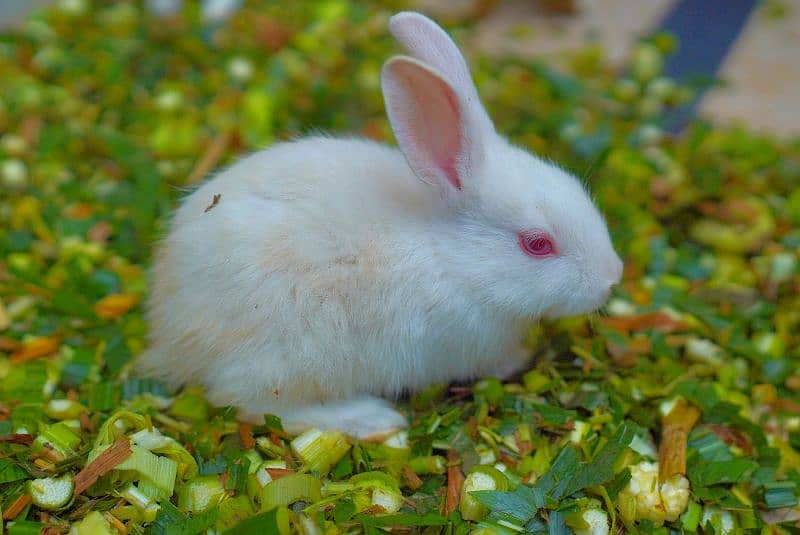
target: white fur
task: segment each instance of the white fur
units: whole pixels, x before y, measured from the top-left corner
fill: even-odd
[[[426,167],[437,167],[426,148],[399,140],[404,152],[366,140],[311,137],[277,145],[238,161],[187,196],[174,216],[170,232],[156,254],[149,307],[150,347],[139,359],[139,372],[160,377],[175,387],[188,382],[204,384],[211,402],[239,407],[244,418],[259,420],[264,412],[279,414],[292,431],[309,426],[340,428],[361,437],[404,425],[404,418],[376,396],[394,396],[432,383],[491,375],[521,367],[527,354],[519,348],[525,326],[537,317],[584,313],[602,305],[622,270],[611,244],[604,221],[575,178],[511,145],[495,133],[477,100],[468,98],[469,91],[415,53],[417,58],[394,58],[385,66],[383,86],[393,128],[417,141],[426,139],[430,117],[416,112],[404,113],[397,100],[431,111],[424,101],[431,87],[454,92],[462,121],[436,130],[458,142],[459,154],[452,154],[463,189],[434,177],[434,187],[419,179]],[[516,235],[526,229],[541,229],[555,236],[559,257],[536,260],[521,252]],[[412,23],[422,47],[425,28],[437,29],[436,46],[453,47],[442,54],[462,57],[444,32],[419,14],[402,14],[392,19],[393,28]]]

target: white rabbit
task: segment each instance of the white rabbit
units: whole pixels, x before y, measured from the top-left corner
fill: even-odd
[[[311,137],[277,145],[243,159],[206,182],[184,200],[155,259],[153,285],[149,302],[150,348],[139,358],[139,373],[160,377],[172,385],[202,383],[212,403],[237,406],[241,418],[262,421],[263,412],[280,415],[287,429],[296,432],[308,427],[337,428],[362,438],[407,425],[404,417],[379,396],[391,397],[433,383],[509,373],[523,366],[527,355],[520,347],[524,330],[535,318],[580,314],[599,308],[621,276],[622,264],[612,246],[605,223],[579,181],[558,168],[511,145],[497,133],[481,105],[465,61],[453,41],[431,19],[407,11],[391,17],[390,30],[414,57],[393,57],[382,68],[382,86],[386,107],[400,150],[362,139]]]

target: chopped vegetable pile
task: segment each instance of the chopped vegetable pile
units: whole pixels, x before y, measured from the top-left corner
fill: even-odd
[[[573,54],[565,71],[519,60],[491,60],[470,55],[478,87],[501,133],[588,179],[626,262],[625,279],[601,315],[543,323],[531,328],[532,369],[506,384],[489,377],[470,385],[437,385],[400,403],[412,426],[380,443],[358,443],[336,432],[309,431],[297,437],[287,436],[274,416],[255,426],[237,423],[233,409],[210,407],[194,386],[172,395],[159,383],[130,376],[131,361],[144,347],[147,327],[141,316],[150,252],[182,190],[237,156],[314,128],[362,134],[392,143],[379,90],[379,67],[397,48],[387,33],[387,19],[398,3],[352,0],[293,2],[251,1],[227,22],[203,23],[194,1],[179,15],[158,19],[130,1],[63,0],[0,38],[0,534],[375,533],[389,528],[437,533],[733,533],[745,528],[784,534],[798,528],[800,469],[800,141],[779,140],[740,128],[695,122],[680,136],[666,135],[658,125],[666,112],[691,98],[692,89],[661,76],[661,63],[675,44],[666,34],[638,43],[622,73],[608,66],[599,47]],[[462,43],[472,21],[448,27]]]

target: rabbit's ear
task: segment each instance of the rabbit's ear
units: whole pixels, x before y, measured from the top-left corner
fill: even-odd
[[[413,171],[424,181],[440,187],[445,195],[449,195],[461,189],[483,161],[483,143],[486,133],[452,85],[436,70],[417,60],[406,56],[398,56],[389,60],[384,66],[382,72],[382,88],[389,120],[399,145]]]
[[[438,70],[452,85],[467,105],[471,107],[476,118],[483,128],[494,130],[492,122],[482,106],[465,59],[455,43],[443,29],[432,20],[420,13],[407,11],[392,16],[389,21],[390,32],[408,51],[412,56]]]

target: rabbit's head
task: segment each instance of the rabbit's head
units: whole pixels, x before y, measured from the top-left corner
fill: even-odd
[[[396,56],[385,63],[382,73],[382,87],[390,124],[408,163],[418,177],[434,186],[431,194],[441,193],[449,210],[433,230],[435,251],[447,265],[448,272],[463,282],[465,288],[488,306],[498,306],[520,316],[559,316],[585,313],[603,305],[613,285],[620,281],[623,266],[612,245],[605,222],[581,183],[568,173],[512,145],[495,132],[494,126],[481,104],[466,63],[456,45],[438,25],[420,14],[407,12],[396,15],[389,21],[392,33],[414,57]]]

